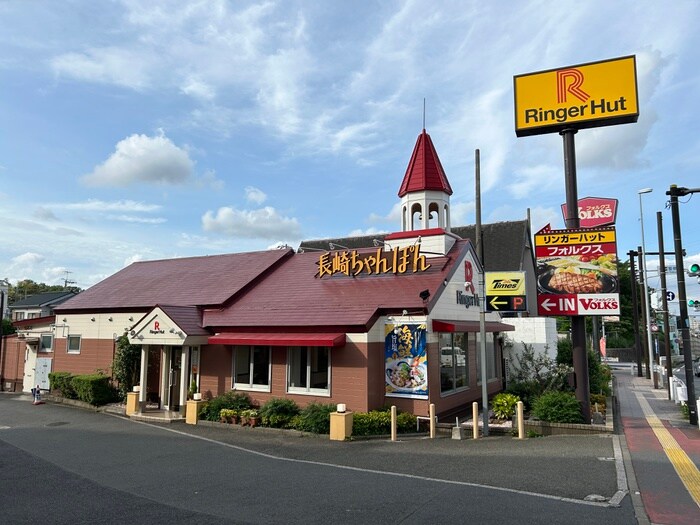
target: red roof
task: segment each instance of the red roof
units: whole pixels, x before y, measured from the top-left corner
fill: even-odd
[[[453,192],[441,164],[438,156],[431,139],[424,129],[418,138],[415,146],[399,191],[397,196],[402,197],[408,193],[429,190],[443,191],[451,196]]]
[[[203,326],[223,331],[253,331],[261,327],[284,329],[307,327],[313,331],[361,332],[366,330],[378,315],[405,310],[416,312],[428,311],[443,289],[443,281],[449,278],[455,270],[455,261],[462,258],[469,245],[469,241],[458,240],[448,255],[427,259],[432,266],[425,271],[417,273],[372,275],[361,274],[354,278],[338,273],[332,276],[317,277],[320,252],[298,253],[286,260],[276,270],[257,285],[252,292],[244,295],[229,307],[222,309],[205,309],[203,316]],[[426,304],[419,295],[426,288],[431,294]],[[377,249],[358,249],[359,254],[372,253]]]
[[[55,312],[78,312],[83,310],[118,309],[149,309],[159,304],[174,306],[198,306],[223,305],[234,295],[244,290],[286,257],[290,257],[294,252],[288,249],[162,260],[136,262],[56,307]]]

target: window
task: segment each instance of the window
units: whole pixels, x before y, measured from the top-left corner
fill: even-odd
[[[47,352],[51,352],[52,350],[53,336],[49,334],[46,334],[41,336],[40,345],[40,351]]]
[[[25,312],[17,311],[19,312],[15,312],[15,321],[24,320],[25,316]]]
[[[288,353],[288,383],[287,387],[289,392],[300,393],[304,393],[323,394],[330,395],[329,383],[330,371],[330,349],[326,347],[290,347]]]
[[[468,357],[468,333],[439,333],[440,359],[440,372],[441,394],[452,393],[464,389],[469,386]]]
[[[40,317],[40,313],[33,312],[29,312],[28,315],[27,319],[33,319],[38,318]]]
[[[242,346],[234,348],[233,388],[255,390],[270,391],[270,347],[262,346]]]
[[[80,353],[81,343],[81,335],[69,335],[67,338],[67,353]]]
[[[494,333],[486,333],[486,370],[487,380],[496,379],[496,360],[494,340]],[[481,357],[480,334],[476,334],[477,343],[476,347],[477,363],[477,381],[481,383]]]

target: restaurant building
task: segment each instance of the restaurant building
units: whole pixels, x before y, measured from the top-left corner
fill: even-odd
[[[486,362],[480,362],[479,317],[484,304],[479,294],[483,271],[471,241],[450,231],[450,186],[428,133],[421,131],[399,190],[402,214],[400,231],[383,236],[367,247],[334,246],[323,249],[302,244],[302,248],[153,261],[136,262],[56,308],[52,370],[85,373],[111,369],[116,339],[125,333],[131,343],[141,345],[140,400],[142,412],[149,401],[160,410],[180,411],[193,381],[205,399],[233,389],[247,393],[257,405],[279,396],[294,399],[301,407],[311,402],[345,403],[350,411],[367,411],[391,404],[417,415],[426,415],[432,402],[440,418],[466,412],[481,396],[481,367],[485,367],[489,396],[503,389],[502,332],[514,330],[495,313],[486,313]]]

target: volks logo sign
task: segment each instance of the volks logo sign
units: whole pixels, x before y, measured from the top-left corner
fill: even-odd
[[[515,130],[518,137],[537,134],[557,132],[567,129],[579,129],[626,123],[636,122],[639,116],[636,77],[636,61],[634,56],[620,58],[514,76],[515,111]]]
[[[618,200],[614,199],[591,197],[586,197],[578,200],[578,214],[581,228],[592,228],[615,224]],[[565,222],[568,216],[566,204],[561,204],[562,211]]]

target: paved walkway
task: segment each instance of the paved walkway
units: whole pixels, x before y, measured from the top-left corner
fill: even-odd
[[[700,429],[691,425],[684,419],[679,406],[673,401],[668,400],[667,389],[654,389],[651,380],[631,375],[629,369],[615,371],[616,393],[619,404],[620,421],[624,432],[623,446],[631,494],[639,523],[666,524],[673,525],[700,524]]]

